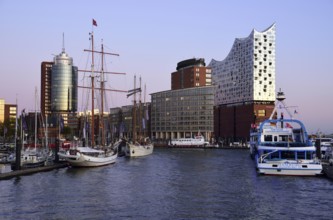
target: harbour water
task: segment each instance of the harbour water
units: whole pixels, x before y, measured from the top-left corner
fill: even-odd
[[[156,148],[152,155],[142,158],[129,159],[122,157],[114,165],[96,168],[79,169],[71,168],[64,168],[0,181],[0,219],[130,219],[331,219],[333,212],[333,181],[323,177],[297,177],[263,176],[257,175],[252,161],[247,150],[191,149],[170,149]]]

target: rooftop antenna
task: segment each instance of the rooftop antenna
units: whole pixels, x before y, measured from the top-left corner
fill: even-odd
[[[65,53],[65,45],[64,32],[63,33],[63,37],[62,48],[62,52]]]

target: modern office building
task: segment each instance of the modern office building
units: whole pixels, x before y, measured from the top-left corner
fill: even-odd
[[[196,87],[207,86],[211,85],[212,80],[211,77],[211,69],[210,67],[206,67],[205,60],[202,58],[198,59],[195,58],[182,61],[177,64],[177,71],[172,73],[171,76],[171,89],[173,90],[178,89],[182,89]]]
[[[73,59],[66,53],[64,47],[61,53],[54,57],[54,61],[52,62],[45,61],[41,63],[41,114],[45,120],[47,115],[47,122],[50,132],[55,129],[59,129],[59,124],[63,119],[64,125],[71,128],[72,132],[76,132],[78,125],[77,111],[78,99],[78,68],[73,65]],[[49,137],[55,138],[58,137],[59,131],[50,133]],[[56,137],[53,137],[55,133]]]
[[[67,55],[64,49],[59,55],[54,57],[54,64],[52,65],[51,84],[51,112],[77,112],[77,103],[78,95],[77,91],[78,79],[78,70],[76,66],[73,66],[73,62],[72,58]]]
[[[214,115],[215,119],[214,130],[217,137],[226,140],[236,141],[249,139],[249,130],[252,123],[258,123],[270,116],[274,106],[275,96],[275,23],[268,28],[261,32],[253,30],[248,37],[242,38],[236,38],[231,50],[226,58],[222,61],[212,60],[209,65],[212,70],[212,76],[213,84],[216,85],[215,99],[215,108]]]
[[[52,70],[53,62],[46,62],[46,61],[41,63],[41,111],[44,118],[47,113],[48,117],[51,113],[51,84]]]
[[[196,87],[183,89],[164,91],[151,94],[151,127],[152,137],[155,139],[160,139],[165,140],[177,138],[187,138],[192,137],[199,133],[200,133],[209,141],[213,136],[213,119],[214,97],[214,86],[203,86],[201,87]]]

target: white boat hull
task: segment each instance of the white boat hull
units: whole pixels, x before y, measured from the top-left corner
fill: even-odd
[[[322,166],[321,164],[311,163],[258,163],[257,165],[257,169],[259,174],[268,175],[277,175],[296,176],[314,176],[321,175],[322,173]]]
[[[100,156],[96,157],[82,154],[83,153],[78,153],[75,155],[71,155],[62,153],[58,153],[59,156],[67,161],[71,166],[76,167],[94,167],[103,166],[115,163],[117,158],[117,154],[111,155]]]
[[[171,147],[203,147],[209,144],[209,142],[205,141],[204,137],[200,135],[193,138],[183,138],[170,140],[169,145]]]
[[[125,154],[125,156],[130,157],[139,157],[149,155],[153,153],[154,146],[152,145],[154,144],[142,145],[136,145],[128,143],[126,147]]]

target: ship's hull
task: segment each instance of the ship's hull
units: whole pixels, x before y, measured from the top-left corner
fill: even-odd
[[[152,154],[153,152],[154,147],[153,144],[141,145],[136,145],[128,143],[126,147],[125,154],[125,156],[130,157],[140,157]]]
[[[86,155],[80,153],[76,155],[71,155],[60,153],[58,153],[59,156],[67,161],[71,166],[76,167],[94,167],[103,166],[115,163],[117,158],[117,154],[112,155],[108,156],[109,155],[103,156],[98,156],[98,157]]]
[[[266,175],[276,175],[297,176],[314,176],[321,175],[322,173],[322,165],[318,163],[306,163],[298,162],[294,161],[296,162],[287,162],[279,163],[273,162],[261,163],[257,163],[257,169],[259,174]]]

